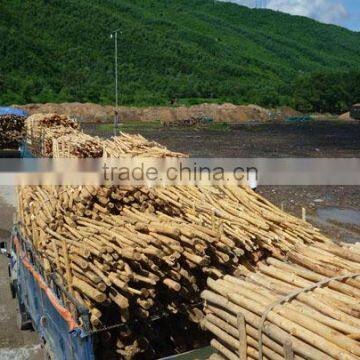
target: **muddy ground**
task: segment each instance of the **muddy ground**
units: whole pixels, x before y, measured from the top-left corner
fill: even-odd
[[[307,220],[320,229],[325,234],[335,240],[350,242],[356,242],[360,241],[360,186],[259,186],[258,192],[277,206],[282,207],[285,211],[298,217],[302,217],[302,208],[306,209],[306,216]]]
[[[123,128],[125,132],[134,133],[140,133],[149,139],[157,141],[174,151],[189,153],[194,157],[328,157],[360,157],[360,123],[333,122],[311,122],[307,124],[237,124],[198,129],[180,128],[173,129],[165,128],[158,124],[137,123],[133,124],[124,124]],[[107,126],[92,124],[83,124],[84,131],[90,134],[108,137],[112,136],[111,123]]]
[[[331,123],[319,123],[307,125],[286,125],[282,124],[266,125],[232,125],[228,131],[212,131],[200,130],[195,132],[190,130],[181,131],[173,130],[168,133],[164,131],[147,135],[156,140],[174,150],[184,152],[191,152],[192,156],[225,157],[355,157],[360,157],[360,126],[351,124],[340,125]]]

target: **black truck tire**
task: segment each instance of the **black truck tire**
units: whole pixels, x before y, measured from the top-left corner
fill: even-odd
[[[17,325],[19,330],[30,330],[32,327],[32,323],[30,318],[26,311],[26,310],[24,306],[20,301],[19,297],[18,297],[17,316]]]
[[[14,281],[10,281],[10,290],[12,298],[15,299],[16,297],[17,289],[16,291],[17,287],[17,282],[15,279]]]

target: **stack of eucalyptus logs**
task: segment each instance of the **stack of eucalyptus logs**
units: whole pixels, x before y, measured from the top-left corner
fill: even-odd
[[[79,123],[72,119],[64,115],[52,114],[34,114],[26,120],[27,137],[29,145],[35,148],[33,152],[43,157],[66,158],[98,158],[105,157],[118,158],[123,156],[132,157],[138,156],[155,158],[176,157],[185,157],[186,155],[169,150],[157,143],[146,139],[140,135],[133,135],[122,133],[118,136],[108,140],[104,140],[84,134],[80,129]]]
[[[127,156],[134,157],[138,156],[145,157],[159,158],[172,157],[185,157],[184,154],[171,151],[157,143],[153,141],[149,141],[140,135],[133,135],[122,133],[118,137],[114,137],[110,140],[104,141],[104,145],[105,149],[106,157],[117,158],[125,155]]]
[[[41,157],[53,157],[54,145],[56,148],[56,141],[64,136],[76,136],[82,132],[78,131],[80,127],[78,122],[64,115],[54,114],[34,114],[26,119],[26,136],[28,148],[32,151],[33,155]]]
[[[200,323],[203,315],[200,294],[206,287],[206,278],[221,279],[224,274],[241,274],[245,265],[251,268],[269,253],[280,255],[284,251],[313,242],[328,244],[329,240],[322,236],[316,229],[302,221],[283,213],[257,194],[244,187],[171,187],[167,188],[121,187],[102,187],[84,186],[75,188],[38,186],[19,188],[19,210],[23,234],[31,240],[42,261],[44,273],[56,273],[67,289],[90,310],[92,327],[97,330],[116,323],[133,324],[139,321],[145,321],[148,327],[152,318],[166,314],[186,314],[187,326],[191,327],[190,322]],[[130,359],[140,352],[150,353],[151,343],[147,334],[141,330],[127,331],[128,337],[123,338],[121,334],[112,335],[118,354]],[[173,350],[179,348],[176,342]]]
[[[320,243],[312,246],[307,246],[299,244],[287,255],[287,259],[270,257],[264,262],[260,262],[254,272],[245,267],[241,268],[242,276],[235,277],[228,275],[216,280],[209,278],[207,282],[207,290],[203,291],[201,296],[205,302],[205,317],[202,321],[202,326],[214,335],[211,344],[217,352],[211,359],[259,359],[259,353],[265,359],[279,360],[284,358],[307,359],[360,359],[360,250],[352,246]],[[263,334],[258,333],[261,327]]]
[[[227,303],[228,307],[220,309],[224,317],[210,313],[218,304],[204,298],[224,295],[229,281],[246,283],[254,291],[251,277],[264,272],[264,265],[256,265],[270,256],[282,260],[286,253],[293,263],[317,273],[283,287],[287,291],[325,276],[336,276],[340,270],[353,270],[358,260],[346,258],[344,249],[335,245],[310,224],[285,213],[245,186],[176,186],[147,188],[142,186],[97,187],[93,186],[67,187],[36,186],[19,188],[19,209],[21,230],[32,242],[39,256],[43,274],[56,273],[59,279],[78,301],[90,310],[92,328],[102,333],[107,343],[106,349],[116,352],[121,358],[131,359],[140,355],[150,358],[174,351],[183,351],[195,346],[185,341],[187,332],[179,331],[179,325],[190,331],[196,331],[192,324],[200,324],[218,337],[212,342],[219,351],[218,357],[232,358],[238,355],[233,347],[238,341],[227,342],[213,331],[215,325],[228,335],[233,329],[214,324],[213,315],[223,321],[234,305],[239,307],[238,303]],[[47,156],[64,157],[81,157],[96,156],[96,150],[80,151],[85,143],[93,143],[101,149],[104,157],[142,156],[165,157],[177,157],[185,155],[172,152],[138,135],[125,134],[107,141],[85,135],[69,122],[67,128],[63,122],[54,127],[44,128],[48,139]],[[274,289],[262,289],[260,283],[258,292],[263,298],[262,302],[251,301],[251,325],[254,329],[264,309],[272,300],[287,293]],[[265,356],[270,343],[275,345],[269,349],[278,354],[287,329],[276,323],[282,338],[274,338],[266,331],[269,341],[264,342]],[[155,349],[154,334],[167,334],[172,351]],[[354,307],[347,312],[342,301],[323,299],[329,310],[336,303],[337,311],[354,314]],[[256,337],[252,331],[246,356],[256,356]],[[167,321],[156,327],[156,319],[170,314],[184,317]],[[205,310],[207,315],[204,320],[200,292],[207,289],[202,295],[206,302]],[[308,358],[296,346],[294,339],[294,349],[297,358]],[[127,325],[111,331],[103,330],[114,324]],[[83,138],[80,146],[68,146],[78,139]],[[317,348],[315,355],[324,352],[323,348]],[[62,137],[69,137],[72,141],[61,141]],[[265,329],[274,328],[266,323]],[[187,339],[196,340],[196,335]],[[229,334],[235,339],[234,333]]]
[[[251,190],[246,186],[174,186],[146,188],[148,187],[118,186],[108,188],[110,195],[99,202],[110,212],[117,215],[131,215],[141,219],[145,218],[148,214],[165,221],[184,221],[194,226],[202,226],[217,234],[224,253],[235,255],[236,258],[241,258],[244,254],[255,263],[267,252],[274,253],[291,250],[297,243],[329,242],[330,240],[321,234],[318,230],[308,223],[283,212],[264,198]]]
[[[65,133],[57,138],[52,137],[52,157],[57,158],[99,158],[103,157],[104,153],[104,146],[99,138],[90,136],[81,132],[75,131],[77,132],[73,132]]]
[[[202,271],[208,271],[218,262],[228,261],[220,243],[216,232],[202,226],[192,226],[181,220],[161,219],[149,214],[140,218],[137,213],[119,216],[112,214],[106,207],[106,199],[117,196],[115,192],[110,193],[110,189],[86,187],[68,189],[42,186],[44,187],[23,187],[19,189],[19,209],[22,233],[31,240],[41,260],[40,264],[45,274],[56,273],[59,279],[72,295],[90,310],[92,327],[96,330],[118,323],[133,324],[139,321],[146,321],[146,326],[135,333],[130,331],[124,340],[121,334],[115,336],[118,352],[125,358],[133,358],[137,352],[149,351],[151,343],[145,331],[151,324],[151,320],[164,314],[186,314],[186,326],[191,328],[190,320],[194,323],[199,323],[202,315],[199,293],[204,286],[206,277]],[[195,344],[188,344],[189,348],[182,348],[177,341],[172,350],[187,350]],[[167,333],[174,335],[165,327]],[[128,338],[134,341],[129,343]]]
[[[8,114],[10,115],[0,115],[0,134],[1,132],[0,141],[0,149],[17,149],[21,141],[24,136],[25,126],[25,119],[24,117]]]
[[[26,123],[27,131],[35,133],[41,131],[42,128],[65,127],[75,129],[79,129],[80,127],[79,123],[65,115],[53,114],[35,114],[27,117]]]

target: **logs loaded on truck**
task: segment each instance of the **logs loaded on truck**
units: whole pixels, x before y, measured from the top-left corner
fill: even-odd
[[[11,114],[5,115],[0,115],[0,134],[1,132],[0,140],[0,149],[18,149],[24,136],[25,126],[25,117]]]
[[[94,158],[107,157],[118,158],[125,155],[131,157],[137,156],[158,158],[171,157],[185,157],[185,154],[173,152],[169,150],[157,143],[146,139],[140,135],[132,135],[121,133],[121,135],[110,140],[105,140],[98,137],[93,137],[85,134],[79,130],[79,124],[75,121],[65,116],[56,114],[35,114],[26,119],[26,125],[27,143],[35,155],[43,157],[66,158]]]
[[[0,158],[16,158],[21,157],[22,151],[22,143],[24,138],[25,132],[25,120],[28,114],[25,111],[14,108],[8,107],[0,107]]]
[[[296,359],[360,359],[360,301],[360,248],[356,246],[343,246],[332,244],[316,244],[316,246],[297,245],[293,252],[287,253],[287,259],[268,257],[265,262],[260,262],[255,270],[250,270],[244,267],[238,272],[243,274],[236,277],[228,275],[216,280],[208,277],[207,288],[201,295],[205,302],[205,317],[202,321],[202,326],[213,334],[211,345],[219,352],[211,358],[236,360],[250,358],[254,359],[265,358],[275,360],[283,359],[286,355]]]
[[[140,186],[84,186],[74,187],[56,186],[23,186],[18,189],[19,227],[21,232],[31,243],[37,255],[44,279],[53,275],[73,297],[89,311],[92,330],[103,335],[100,340],[103,358],[144,358],[153,359],[173,353],[179,353],[200,345],[211,336],[211,343],[217,353],[211,356],[218,359],[256,358],[262,353],[264,359],[282,359],[284,346],[291,340],[290,352],[298,359],[359,359],[359,281],[354,274],[360,270],[359,248],[335,244],[307,222],[285,213],[246,186],[174,186],[149,188]],[[44,140],[43,155],[51,157],[142,157],[181,157],[185,155],[172,152],[138,135],[125,134],[106,141],[83,134],[70,122],[54,120],[55,126],[51,126],[51,116],[47,114],[45,122],[40,115],[27,123],[27,131],[33,134],[40,129]],[[77,312],[67,299],[62,298],[63,305],[71,312]],[[239,330],[237,313],[243,316],[244,328]],[[335,276],[349,276],[344,278],[318,283]],[[265,312],[262,336],[258,331]],[[161,335],[161,340],[156,341],[153,335]],[[160,319],[156,326],[152,319]],[[270,308],[277,300],[281,303]],[[282,301],[289,294],[294,296]]]

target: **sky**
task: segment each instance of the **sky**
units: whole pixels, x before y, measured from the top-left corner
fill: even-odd
[[[329,23],[343,26],[355,31],[360,31],[360,0],[258,0],[258,3],[263,2],[267,8],[284,12],[296,15],[300,15],[310,17],[325,23]],[[256,0],[221,0],[224,1],[229,1],[252,7],[254,6]]]

